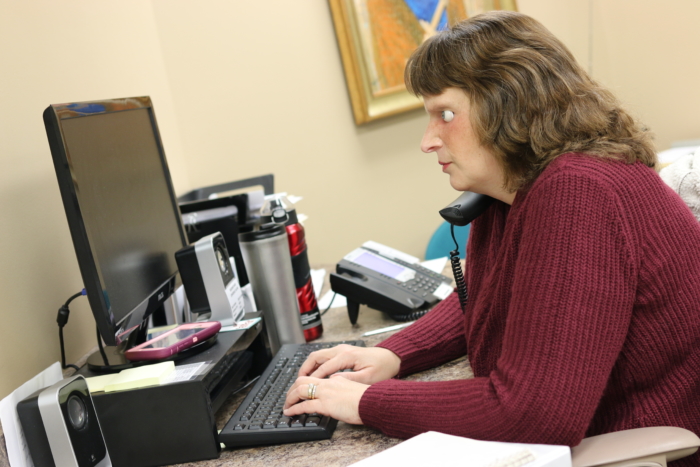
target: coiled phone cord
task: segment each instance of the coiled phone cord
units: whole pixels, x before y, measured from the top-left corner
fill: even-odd
[[[423,316],[431,310],[427,309],[425,310],[417,310],[412,312],[408,314],[398,314],[386,313],[394,320],[400,322],[407,322],[414,321]]]
[[[461,265],[459,255],[459,246],[454,233],[454,225],[450,224],[451,234],[456,248],[450,252],[450,257],[451,265],[462,312],[464,314],[465,312],[468,296],[466,284]]]

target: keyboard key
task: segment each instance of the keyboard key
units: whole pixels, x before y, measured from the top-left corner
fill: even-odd
[[[306,414],[302,414],[294,417],[291,420],[291,426],[292,428],[303,427],[306,419]]]
[[[278,429],[279,428],[283,428],[283,427],[287,428],[290,427],[291,419],[292,418],[284,416],[280,418],[277,424]]]
[[[318,416],[309,416],[306,421],[305,426],[309,427],[310,426],[314,427],[319,425],[320,423],[321,418]]]

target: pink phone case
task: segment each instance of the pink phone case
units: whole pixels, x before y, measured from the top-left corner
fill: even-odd
[[[217,321],[211,322],[203,322],[182,324],[175,328],[144,343],[127,350],[124,354],[127,359],[132,361],[157,360],[166,358],[188,348],[216,334],[221,328],[221,323]],[[173,339],[173,335],[183,331],[191,331],[196,330],[196,332],[180,339],[164,347],[154,347],[152,346],[162,345],[170,339]]]

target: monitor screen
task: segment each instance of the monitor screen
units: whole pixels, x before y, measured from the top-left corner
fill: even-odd
[[[187,244],[152,106],[148,97],[82,103],[53,105],[46,109],[44,117],[59,184],[87,295],[101,335],[107,345],[117,345],[133,330],[141,325],[173,292],[177,275],[175,252]]]

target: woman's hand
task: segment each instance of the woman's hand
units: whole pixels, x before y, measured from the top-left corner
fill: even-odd
[[[291,416],[312,413],[324,415],[352,424],[362,424],[359,414],[359,402],[368,385],[357,383],[344,378],[335,377],[327,379],[321,379],[305,376],[298,378],[288,392],[284,408],[284,416]],[[314,399],[310,399],[309,384],[317,385],[313,393]]]
[[[398,374],[401,362],[398,356],[389,350],[379,347],[366,348],[343,344],[329,349],[321,350],[311,353],[299,370],[299,377],[310,376],[314,378],[324,378],[331,375],[340,376],[349,380],[369,385],[392,378]],[[337,372],[351,368],[352,372]]]

